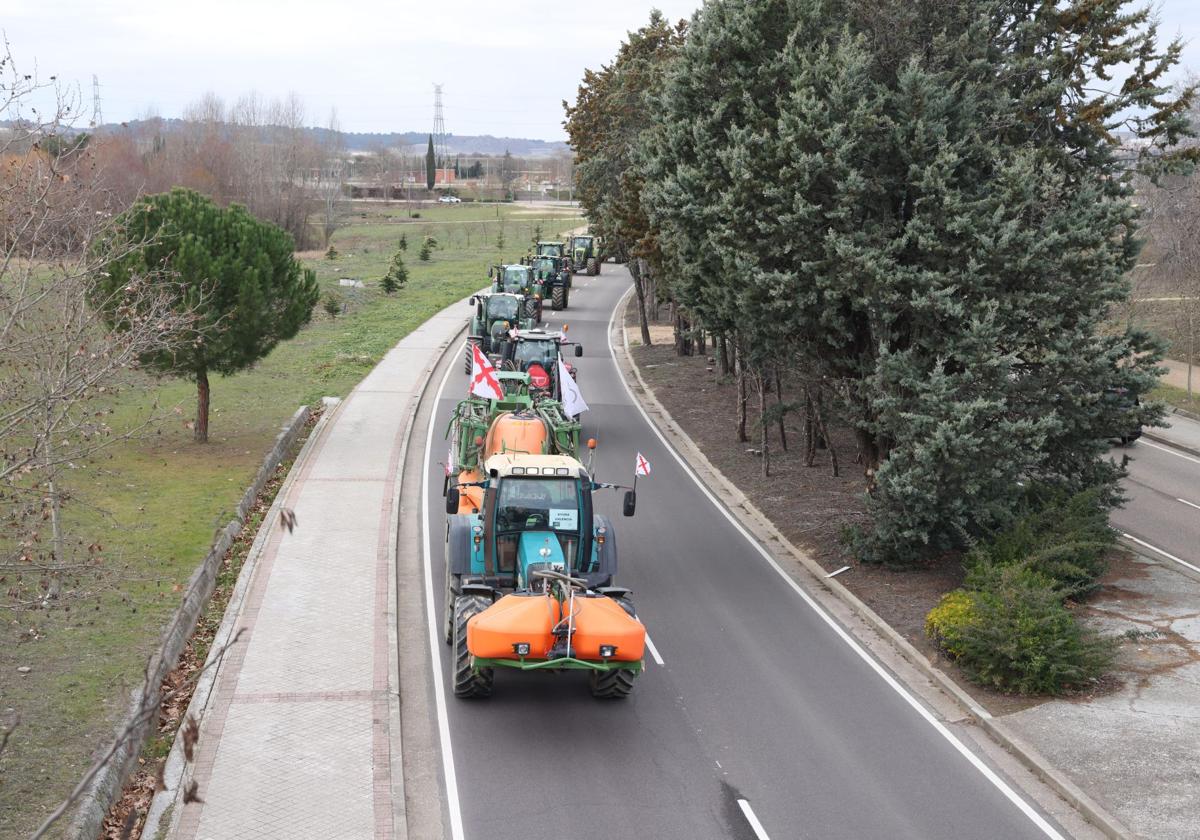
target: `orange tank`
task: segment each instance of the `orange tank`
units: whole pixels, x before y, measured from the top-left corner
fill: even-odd
[[[554,642],[552,631],[561,618],[561,607],[555,599],[542,595],[507,595],[469,621],[467,629],[467,647],[471,654],[478,657],[495,659],[518,659],[512,645],[527,641],[530,645],[529,659],[544,659]],[[607,597],[575,597],[574,602],[572,652],[575,658],[587,660],[600,660],[600,645],[614,645],[617,651],[611,660],[631,662],[641,660],[644,654],[646,632],[643,625],[624,611],[619,604]]]
[[[644,654],[646,631],[641,622],[633,618],[614,599],[606,597],[575,598],[575,631],[572,647],[576,658],[590,660],[600,660],[600,645],[616,645],[613,661],[640,661]]]
[[[480,461],[485,461],[493,455],[505,452],[518,452],[534,454],[543,454],[547,452],[548,433],[544,423],[538,415],[523,413],[504,413],[499,415],[489,428]]]
[[[486,610],[470,619],[467,628],[467,648],[473,656],[488,658],[517,658],[512,645],[527,641],[530,645],[529,657],[537,659],[544,659],[553,643],[552,627],[559,620],[557,601],[542,595],[505,595]]]
[[[483,506],[484,488],[476,486],[462,486],[460,490],[458,514],[474,514],[482,510]],[[460,485],[480,481],[483,474],[477,469],[465,469],[460,471],[457,481]]]

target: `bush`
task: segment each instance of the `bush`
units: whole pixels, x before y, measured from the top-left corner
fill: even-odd
[[[404,286],[408,278],[408,273],[400,252],[397,252],[393,257],[388,270],[381,281],[381,287],[385,294],[391,294]]]
[[[429,261],[431,258],[431,249],[429,244],[426,240],[422,245],[417,257],[422,261]]]
[[[1010,526],[968,552],[964,561],[967,571],[967,587],[977,589],[985,588],[974,577],[991,575],[993,567],[1024,566],[1050,579],[1063,597],[1078,597],[1094,590],[1107,567],[1107,555],[1115,541],[1115,533],[1108,524],[1108,488],[1092,488],[1072,495],[1043,488],[1033,488],[1027,510]]]
[[[322,305],[326,313],[332,318],[336,318],[341,311],[342,305],[342,301],[341,296],[331,291],[326,294],[323,299]]]
[[[339,255],[339,253],[334,246],[330,245],[328,249],[325,254],[325,258],[328,260],[335,260]]]
[[[401,233],[398,244],[399,251],[407,251],[407,237],[405,233]]]
[[[927,614],[925,622],[925,634],[952,657],[958,657],[962,651],[962,636],[964,628],[976,620],[975,598],[971,593],[961,588],[945,594],[937,605]]]
[[[970,606],[957,612],[949,607],[936,617],[932,610],[927,624],[945,637],[948,628],[955,658],[969,678],[978,683],[1007,692],[1027,694],[1059,694],[1095,681],[1111,664],[1116,641],[1102,638],[1080,625],[1063,602],[1060,590],[1052,578],[1019,564],[1010,566],[989,566],[987,572],[978,574],[976,582],[984,587],[968,594]],[[954,622],[964,611],[967,617]]]

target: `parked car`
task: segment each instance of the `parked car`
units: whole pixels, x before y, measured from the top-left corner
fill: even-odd
[[[449,195],[444,195],[438,198],[439,203],[450,204],[454,204],[461,203],[461,199],[455,196]]]

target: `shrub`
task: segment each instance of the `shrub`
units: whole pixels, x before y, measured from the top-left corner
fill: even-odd
[[[332,318],[336,318],[341,311],[342,303],[341,296],[331,291],[326,294],[323,299],[322,305],[326,313]]]
[[[431,258],[431,249],[428,241],[422,243],[418,256],[421,261],[429,261]]]
[[[988,573],[978,575],[977,583],[985,587],[971,594],[971,619],[956,626],[957,635],[953,639],[958,663],[973,681],[1004,691],[1028,694],[1056,694],[1094,682],[1111,664],[1116,642],[1098,636],[1080,625],[1063,603],[1060,589],[1050,577],[1019,564],[1010,566],[988,566]]]
[[[401,233],[398,244],[399,251],[407,251],[407,237],[405,233]]]
[[[973,578],[991,574],[991,568],[1022,565],[1051,579],[1062,597],[1078,597],[1095,589],[1107,566],[1107,554],[1115,540],[1115,533],[1108,524],[1108,488],[1096,487],[1072,495],[1043,488],[1032,488],[1028,508],[1010,526],[974,548],[965,556],[968,588],[984,588]]]
[[[937,605],[927,614],[925,622],[925,634],[952,657],[958,657],[962,651],[962,636],[965,627],[978,619],[975,607],[975,596],[963,589],[958,589],[944,595]]]
[[[393,257],[391,263],[387,272],[381,280],[381,287],[384,292],[389,295],[393,293],[404,286],[408,278],[408,273],[403,261],[401,253],[397,252]]]
[[[325,258],[328,260],[335,260],[339,255],[339,253],[334,246],[330,245],[328,249],[325,254]]]

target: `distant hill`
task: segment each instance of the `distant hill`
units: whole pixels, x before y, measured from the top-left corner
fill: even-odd
[[[571,153],[567,142],[520,138],[447,134],[446,140],[449,154],[463,154],[502,155],[507,151],[518,157],[541,157]],[[428,132],[411,131],[387,133],[365,133],[343,132],[342,136],[347,149],[351,151],[369,151],[380,147],[389,148],[405,147],[420,153],[425,151],[429,136]],[[123,124],[107,124],[100,128],[115,131],[125,126],[136,128],[142,123],[136,120]],[[167,132],[183,123],[177,118],[164,119],[160,121]],[[322,141],[328,133],[328,129],[317,127],[304,129]],[[64,133],[72,135],[87,129],[76,129]],[[0,128],[7,127],[11,121],[0,121]]]

